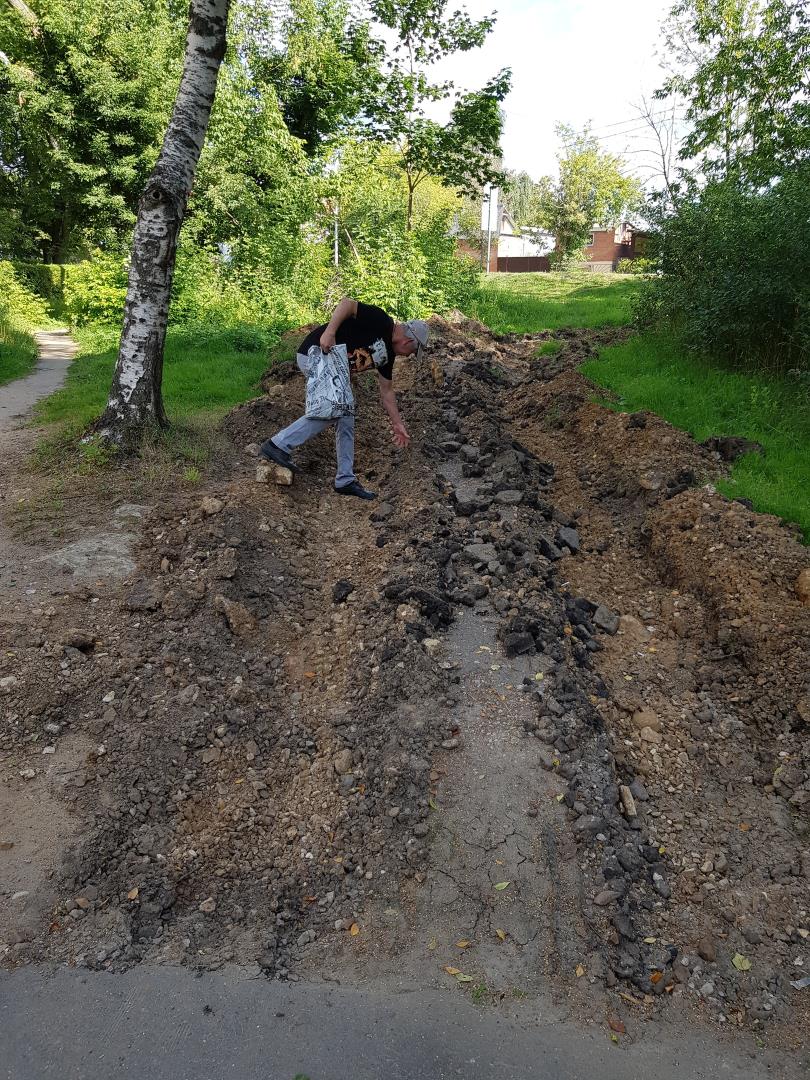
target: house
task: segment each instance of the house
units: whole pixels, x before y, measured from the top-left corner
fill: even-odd
[[[552,234],[538,228],[518,227],[507,210],[501,209],[497,239],[497,261],[496,270],[505,272],[548,271],[550,267],[548,256],[554,248],[555,239]]]
[[[615,270],[620,259],[634,259],[646,255],[648,234],[628,222],[623,222],[613,227],[595,226],[584,249],[586,261],[583,267],[596,272],[610,272]]]

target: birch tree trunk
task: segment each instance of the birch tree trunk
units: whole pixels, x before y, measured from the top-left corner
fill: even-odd
[[[112,445],[133,444],[147,424],[167,424],[162,398],[163,355],[177,243],[210,118],[219,70],[225,53],[227,21],[230,0],[191,0],[183,72],[170,123],[157,162],[141,197],[134,234],[122,333],[117,361],[106,409],[92,431]]]

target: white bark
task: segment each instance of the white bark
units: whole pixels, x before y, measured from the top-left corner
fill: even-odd
[[[141,197],[134,238],[118,360],[105,412],[94,428],[106,441],[118,444],[129,442],[148,423],[166,424],[161,391],[164,344],[178,238],[208,126],[218,74],[225,51],[227,20],[230,0],[191,0],[184,66],[173,113],[157,163]]]

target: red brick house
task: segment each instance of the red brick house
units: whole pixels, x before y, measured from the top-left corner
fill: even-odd
[[[609,272],[615,270],[620,259],[633,259],[646,255],[647,239],[648,234],[635,228],[631,223],[624,222],[612,228],[595,227],[585,248],[587,268],[596,271]]]

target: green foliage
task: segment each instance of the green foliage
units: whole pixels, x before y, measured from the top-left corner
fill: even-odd
[[[772,513],[799,524],[810,542],[810,503],[806,497],[810,486],[810,385],[800,377],[775,378],[768,373],[732,371],[686,349],[680,340],[668,333],[650,333],[632,337],[625,343],[604,349],[597,360],[586,362],[581,371],[620,396],[619,408],[629,411],[648,408],[700,440],[717,435],[737,435],[762,443],[765,455],[746,455],[734,464],[730,478],[717,484],[727,496],[749,498],[757,510]]]
[[[638,295],[640,282],[608,274],[574,273],[500,273],[482,277],[480,291],[462,310],[478,319],[498,333],[533,333],[567,327],[593,328],[607,326],[621,326],[630,323],[633,305]]]
[[[0,385],[28,373],[36,362],[37,350],[31,335],[36,328],[46,328],[51,322],[45,303],[27,285],[14,265],[0,260]]]
[[[241,40],[240,51],[258,84],[274,88],[284,123],[292,136],[300,140],[307,154],[312,157],[332,138],[349,129],[366,108],[378,85],[384,45],[372,37],[370,23],[356,17],[346,0],[293,0],[278,11],[260,0],[243,0],[233,21],[234,33]]]
[[[689,130],[681,149],[681,159],[696,164],[704,175],[717,179],[733,176],[747,183],[762,184],[810,157],[810,10],[804,0],[681,0],[673,8],[665,28],[668,55],[678,65],[656,96],[662,99],[674,93],[686,103]]]
[[[638,180],[624,175],[625,165],[621,158],[602,150],[598,140],[586,130],[580,134],[562,124],[556,128],[564,149],[558,157],[559,176],[556,181],[549,177],[542,178],[537,185],[528,223],[551,232],[556,238],[556,248],[551,257],[553,262],[562,267],[582,259],[581,253],[594,226],[600,224],[611,226],[621,221],[641,207],[641,188]]]
[[[98,251],[91,260],[65,266],[62,305],[63,312],[73,325],[82,326],[92,322],[121,325],[127,282],[127,265],[123,257],[116,254],[108,254]]]
[[[641,257],[633,259],[626,258],[618,260],[616,267],[616,273],[642,275],[654,273],[658,268],[658,260],[645,257]]]
[[[502,180],[503,175],[496,162],[503,120],[500,105],[509,90],[511,72],[505,68],[478,90],[457,94],[448,123],[442,125],[425,117],[426,105],[451,98],[456,88],[451,81],[434,82],[430,80],[429,67],[440,59],[481,46],[494,25],[494,15],[475,21],[463,10],[447,14],[447,0],[369,0],[372,16],[397,36],[375,98],[368,106],[370,125],[376,137],[400,150],[399,164],[407,179],[408,199],[407,227],[411,228],[411,207],[414,191],[431,174],[450,187],[471,191]]]
[[[0,63],[0,160],[11,167],[0,171],[0,254],[11,253],[16,257],[43,257],[46,262],[63,262],[93,246],[110,244],[134,223],[134,209],[162,137],[179,74],[186,19],[177,6],[149,0],[46,0],[29,0],[37,21],[33,26],[11,4],[0,5],[0,48],[10,63]]]
[[[506,175],[506,181],[501,193],[503,202],[517,226],[531,225],[537,214],[536,204],[537,192],[537,186],[527,172],[518,173],[507,170]]]
[[[736,365],[758,363],[775,369],[810,368],[810,247],[807,242],[807,223],[810,218],[810,164],[797,168],[779,182],[761,192],[749,193],[730,180],[709,184],[699,195],[681,201],[677,213],[661,222],[660,246],[662,275],[650,281],[639,313],[643,322],[663,320],[680,329],[690,349]]]

